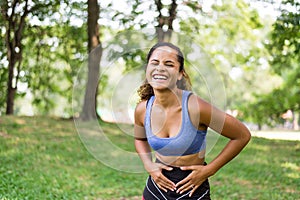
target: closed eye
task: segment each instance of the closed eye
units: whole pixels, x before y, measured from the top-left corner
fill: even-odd
[[[174,65],[174,63],[170,61],[168,61],[164,64],[169,67],[173,67]]]
[[[153,60],[149,63],[153,65],[158,65],[159,63],[159,61],[155,60]]]

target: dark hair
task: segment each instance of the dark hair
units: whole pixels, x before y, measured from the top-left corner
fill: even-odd
[[[176,84],[178,88],[185,90],[190,90],[191,88],[191,84],[190,79],[188,75],[185,71],[184,66],[184,57],[182,52],[179,47],[178,47],[171,43],[165,42],[158,42],[160,43],[156,43],[149,51],[147,57],[147,66],[149,62],[149,60],[155,50],[160,47],[165,46],[169,47],[177,51],[177,57],[179,64],[180,62],[179,72],[183,72],[183,77],[180,81],[179,79]],[[145,80],[144,84],[139,87],[138,92],[141,101],[144,100],[148,100],[152,95],[153,97],[154,93],[152,86]]]

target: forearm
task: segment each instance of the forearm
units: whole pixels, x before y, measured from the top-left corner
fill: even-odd
[[[229,139],[231,139],[230,140],[217,157],[208,165],[210,169],[211,175],[215,174],[218,170],[231,160],[238,155],[247,144],[249,141],[251,137],[251,135],[249,131],[245,125],[241,122],[235,118],[230,115],[226,114],[222,114],[222,112],[220,112],[216,111],[216,114],[214,120],[209,123],[213,126],[211,128],[218,132],[223,136]]]
[[[217,171],[239,154],[249,141],[250,139],[250,137],[246,137],[242,139],[234,139],[230,140],[221,152],[214,160],[209,163],[208,167],[210,167],[211,175],[215,174]]]
[[[149,166],[152,162],[152,156],[151,149],[147,141],[139,140],[135,139],[135,147],[136,151],[138,154],[143,163],[146,170],[148,171]]]

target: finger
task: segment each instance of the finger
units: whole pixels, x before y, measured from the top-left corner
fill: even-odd
[[[179,168],[182,170],[194,170],[195,168],[195,166],[183,166]]]
[[[162,186],[167,190],[165,191],[166,193],[168,189],[170,191],[175,191],[175,187],[169,185],[167,186]]]
[[[168,188],[168,189],[173,191],[177,188],[176,187],[175,183],[168,179],[169,178],[163,177],[162,181],[164,181],[162,183],[164,187]]]
[[[173,168],[165,165],[162,165],[161,168],[169,171],[173,170]]]
[[[176,187],[180,187],[178,186],[183,185],[188,182],[189,182],[191,178],[190,179],[190,175],[187,176],[187,177],[180,181],[176,184]]]
[[[175,186],[172,185],[167,183],[161,183],[161,186],[166,189],[173,191],[176,189]]]
[[[163,175],[162,175],[158,178],[157,178],[155,182],[163,187],[173,191],[176,189],[175,183],[174,183],[166,177]]]
[[[174,182],[173,182],[163,175],[162,174],[161,178],[164,182],[164,186],[170,190],[174,191],[176,188],[175,188],[176,186]],[[173,168],[169,166],[163,165],[159,166],[163,169],[170,171],[174,169]]]
[[[165,192],[167,192],[167,188],[166,188],[159,184],[157,184],[158,187]]]
[[[179,188],[176,192],[181,194],[188,190],[189,190],[193,189],[194,185],[192,184],[190,183],[192,182],[189,182],[185,184]]]
[[[191,191],[189,195],[189,197],[192,197],[193,193],[195,192],[198,187],[199,186],[194,186]]]

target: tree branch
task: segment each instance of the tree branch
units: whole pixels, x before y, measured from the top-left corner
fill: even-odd
[[[176,17],[176,13],[177,15],[176,11],[178,4],[177,6],[176,0],[172,0],[172,3],[169,9],[169,13],[168,24],[168,29],[173,30],[173,22]]]

